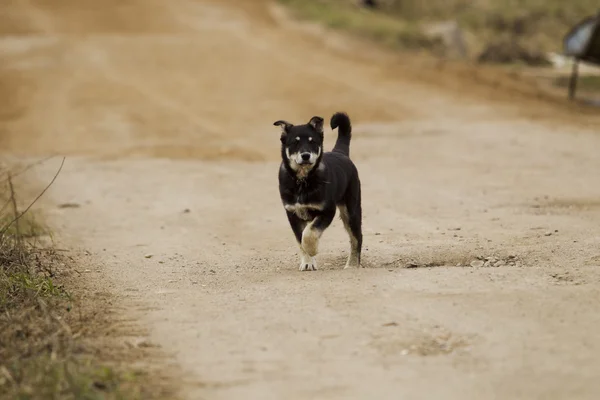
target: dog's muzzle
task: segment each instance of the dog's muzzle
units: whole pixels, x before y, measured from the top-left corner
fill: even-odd
[[[291,167],[295,170],[299,168],[303,169],[307,171],[311,169],[316,163],[321,153],[320,148],[318,153],[304,151],[290,154],[286,148],[286,153],[287,157],[291,163]]]
[[[319,154],[317,154],[310,152],[301,152],[303,153],[299,153],[295,154],[294,161],[300,166],[307,166],[314,165],[316,162],[318,158]]]
[[[309,165],[313,164],[312,156],[311,153],[305,152],[306,153],[301,153],[299,158],[296,162],[300,165]]]

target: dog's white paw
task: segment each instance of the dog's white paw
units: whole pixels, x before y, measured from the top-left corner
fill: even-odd
[[[304,231],[302,237],[302,247],[305,252],[311,257],[317,256],[318,251],[318,247],[320,236],[320,232],[308,226]]]
[[[316,271],[317,267],[316,260],[312,257],[305,253],[303,249],[302,248],[300,249],[301,253],[301,260],[299,270],[302,271]]]
[[[302,271],[316,271],[317,269],[316,261],[314,260],[307,261],[303,260],[302,260],[300,264],[300,266],[299,270]]]

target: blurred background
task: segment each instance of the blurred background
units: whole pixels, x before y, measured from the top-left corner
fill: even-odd
[[[572,60],[563,55],[563,39],[572,28],[586,17],[595,16],[598,11],[598,4],[592,0],[559,1],[525,0],[496,1],[492,0],[463,0],[437,1],[385,0],[371,1],[323,0],[319,1],[281,0],[296,11],[296,15],[309,19],[320,21],[332,28],[343,29],[384,44],[395,49],[424,53],[446,59],[456,59],[482,64],[493,64],[536,78],[545,89],[566,88]],[[600,88],[599,70],[592,65],[585,69],[581,89],[596,96]],[[358,7],[368,11],[359,12]]]
[[[294,109],[287,94],[292,90],[299,103],[331,111],[333,105],[318,96],[305,95],[306,90],[292,85],[326,64],[325,71],[336,69],[323,57],[311,58],[310,46],[332,49],[355,61],[379,63],[367,50],[390,48],[397,53],[398,62],[380,63],[381,69],[400,78],[411,75],[424,82],[433,82],[463,91],[508,88],[508,92],[491,96],[526,93],[534,97],[553,95],[557,98],[565,97],[572,60],[561,55],[564,35],[578,22],[598,11],[593,0],[555,1],[528,0],[518,1],[413,1],[303,0],[220,2],[183,0],[166,4],[156,1],[99,2],[90,0],[9,0],[0,11],[1,54],[0,89],[4,92],[0,123],[2,146],[17,150],[26,144],[30,151],[99,152],[106,155],[143,154],[212,157],[231,154],[250,160],[265,158],[272,152],[248,151],[246,140],[235,133],[242,129],[252,132],[261,128],[251,122],[256,114],[271,117]],[[595,98],[598,87],[598,68],[583,65],[579,89],[583,97]],[[373,106],[377,111],[362,110],[358,117],[380,122],[388,106]],[[292,28],[298,26],[298,19],[322,24],[320,33],[304,24],[302,34]],[[347,32],[365,41],[343,44],[336,32]],[[202,135],[202,146],[191,145],[185,138],[189,134]],[[324,85],[319,92],[338,90],[323,74]],[[351,80],[352,71],[339,79]],[[144,136],[144,141],[132,140],[132,136]],[[35,143],[31,143],[29,133],[35,133]],[[277,31],[290,33],[286,40]]]

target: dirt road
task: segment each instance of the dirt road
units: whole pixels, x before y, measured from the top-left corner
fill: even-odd
[[[266,1],[150,0],[61,1],[11,0],[0,11],[0,120],[0,145],[5,155],[36,157],[49,154],[67,154],[65,169],[50,193],[47,211],[61,246],[89,254],[80,258],[90,290],[110,293],[128,314],[148,328],[151,341],[160,346],[182,372],[182,394],[188,399],[497,399],[595,399],[600,390],[600,233],[600,136],[590,128],[568,125],[551,113],[537,111],[533,120],[530,105],[516,97],[511,105],[474,96],[468,83],[454,92],[414,78],[398,57],[381,53],[355,41],[291,23],[279,9]],[[280,132],[270,124],[279,118],[301,123],[316,114],[328,118],[336,110],[347,110],[356,125],[351,150],[363,180],[365,242],[363,270],[342,270],[349,247],[339,219],[323,237],[317,273],[299,273],[297,248],[278,197],[276,182]],[[36,177],[44,183],[52,175],[54,165],[48,162]],[[79,208],[56,208],[60,203],[78,203]],[[478,258],[495,257],[483,267],[475,262]],[[333,133],[326,131],[327,145],[332,146]]]

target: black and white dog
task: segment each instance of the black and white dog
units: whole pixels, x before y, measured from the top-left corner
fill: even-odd
[[[280,120],[273,124],[282,128],[281,141],[282,145],[281,150],[282,161],[279,171],[279,185],[280,195],[290,224],[300,247],[301,260],[300,271],[317,270],[315,257],[318,252],[318,242],[323,232],[331,223],[338,208],[346,230],[350,238],[351,249],[345,268],[359,267],[362,243],[362,234],[361,187],[357,168],[349,157],[349,148],[351,137],[351,124],[348,115],[344,113],[335,113],[331,119],[331,129],[339,128],[337,140],[332,152],[323,152],[323,118],[315,116],[306,124],[296,126],[288,122]]]

